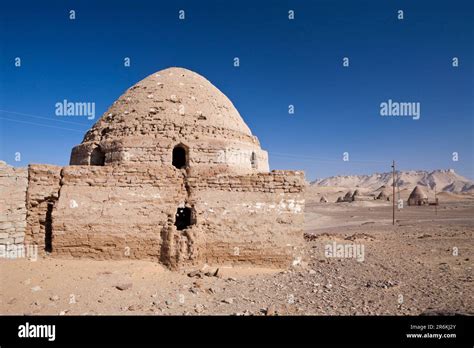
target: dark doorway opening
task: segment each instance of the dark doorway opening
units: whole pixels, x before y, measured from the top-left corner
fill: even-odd
[[[52,219],[53,203],[47,203],[47,208],[45,222],[44,229],[45,227],[45,251],[48,252],[52,252]]]
[[[183,230],[185,229],[192,224],[192,212],[191,208],[185,207],[183,208],[178,208],[177,210],[175,224],[177,230]]]
[[[187,164],[187,152],[185,148],[181,145],[178,145],[174,147],[172,155],[172,165],[179,169],[185,168]]]
[[[100,166],[104,166],[105,162],[105,154],[100,147],[99,145],[98,147],[94,148],[91,154],[90,159],[90,165]]]

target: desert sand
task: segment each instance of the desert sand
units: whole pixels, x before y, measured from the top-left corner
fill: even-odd
[[[102,314],[197,315],[417,315],[424,313],[474,313],[472,274],[474,218],[474,201],[471,196],[462,196],[463,200],[452,194],[437,207],[437,216],[433,206],[405,207],[397,212],[396,226],[391,225],[391,202],[319,203],[320,187],[318,193],[309,189],[305,215],[305,257],[288,270],[220,266],[171,271],[152,261],[103,261],[54,258],[50,256],[34,262],[23,259],[0,261],[2,277],[0,308],[1,314],[17,314],[98,315]],[[356,244],[364,246],[364,258],[362,262],[353,257],[331,258],[326,256],[324,247],[334,242],[341,244]],[[334,196],[334,189],[326,189],[324,195]]]

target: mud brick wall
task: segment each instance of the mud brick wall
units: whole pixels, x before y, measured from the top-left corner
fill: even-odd
[[[31,244],[38,245],[38,250],[41,255],[45,250],[50,252],[49,244],[51,243],[52,225],[52,212],[59,195],[61,172],[62,167],[51,165],[39,165],[33,164],[28,166],[28,187],[26,200],[27,212],[27,222],[25,240]]]
[[[88,257],[98,259],[153,259],[167,263],[163,259],[169,254],[167,233],[173,224],[178,205],[184,205],[186,194],[183,177],[183,172],[172,167],[120,166],[68,166],[63,168],[62,173],[60,196],[53,210],[53,254],[77,257]]]
[[[74,148],[71,155],[71,163],[75,164],[86,165],[90,164],[90,157],[93,150],[99,144],[105,155],[105,161],[107,165],[113,164],[146,165],[160,165],[167,166],[172,163],[172,151],[177,144],[189,145],[189,166],[204,168],[219,165],[224,165],[235,174],[242,174],[254,172],[268,172],[268,153],[252,143],[235,140],[227,140],[210,139],[200,135],[199,140],[193,139],[188,142],[184,139],[178,143],[174,138],[162,137],[157,144],[157,139],[141,136],[131,136],[122,139],[106,140],[99,143],[86,143]],[[253,152],[256,159],[254,168],[251,159]]]
[[[275,171],[270,173],[239,176],[220,175],[206,178],[194,177],[188,179],[191,193],[191,201],[195,209],[197,226],[206,232],[197,235],[194,247],[199,255],[200,260],[209,264],[218,263],[232,264],[241,263],[280,267],[287,267],[300,256],[300,245],[303,240],[304,204],[304,196],[305,182],[303,172]]]
[[[303,172],[277,171],[247,175],[225,174],[222,168],[178,170],[172,166],[134,166],[130,165],[110,166],[73,166],[61,167],[32,164],[29,168],[29,185],[27,197],[27,238],[43,250],[49,251],[55,256],[102,259],[152,259],[173,268],[190,265],[247,263],[254,265],[286,267],[299,256],[299,249],[302,238],[305,181]],[[178,207],[189,207],[192,213],[192,224],[183,230],[177,230],[175,223]]]
[[[5,246],[8,251],[12,245],[20,245],[24,243],[25,230],[26,226],[26,209],[25,202],[28,179],[28,173],[26,168],[15,168],[6,164],[6,163],[0,160],[0,246]]]

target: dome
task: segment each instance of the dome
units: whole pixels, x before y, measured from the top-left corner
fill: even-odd
[[[408,199],[408,205],[421,205],[428,204],[428,197],[424,191],[418,186],[416,186],[411,193]]]
[[[409,199],[427,199],[428,197],[424,191],[418,186],[417,185],[411,193],[409,197]]]
[[[261,149],[258,139],[254,136],[230,100],[204,77],[185,68],[168,68],[152,74],[131,87],[118,99],[113,104],[86,134],[82,143],[73,149],[71,156],[71,165],[107,165],[121,163],[145,163],[159,165],[172,164],[172,151],[177,145],[189,152],[189,159],[185,163],[190,166],[202,166],[211,165],[222,166],[239,171],[268,171],[268,162],[267,153]]]

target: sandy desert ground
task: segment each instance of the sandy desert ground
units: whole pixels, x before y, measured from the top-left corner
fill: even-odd
[[[14,260],[0,260],[1,276],[0,313],[5,314],[43,314],[76,315],[88,314],[209,315],[217,314],[240,315],[416,315],[424,313],[453,313],[474,314],[473,281],[472,276],[474,235],[474,200],[466,195],[461,202],[449,196],[440,205],[436,216],[433,206],[421,207],[406,207],[397,213],[397,225],[392,227],[390,202],[319,203],[317,195],[312,195],[306,204],[305,255],[304,261],[289,270],[234,268],[221,267],[215,276],[215,268],[210,267],[201,271],[187,270],[172,272],[153,262],[147,261],[111,261],[69,260],[48,258],[32,262],[24,259]],[[334,243],[364,245],[364,261],[350,257],[329,259],[325,254],[325,246]]]

